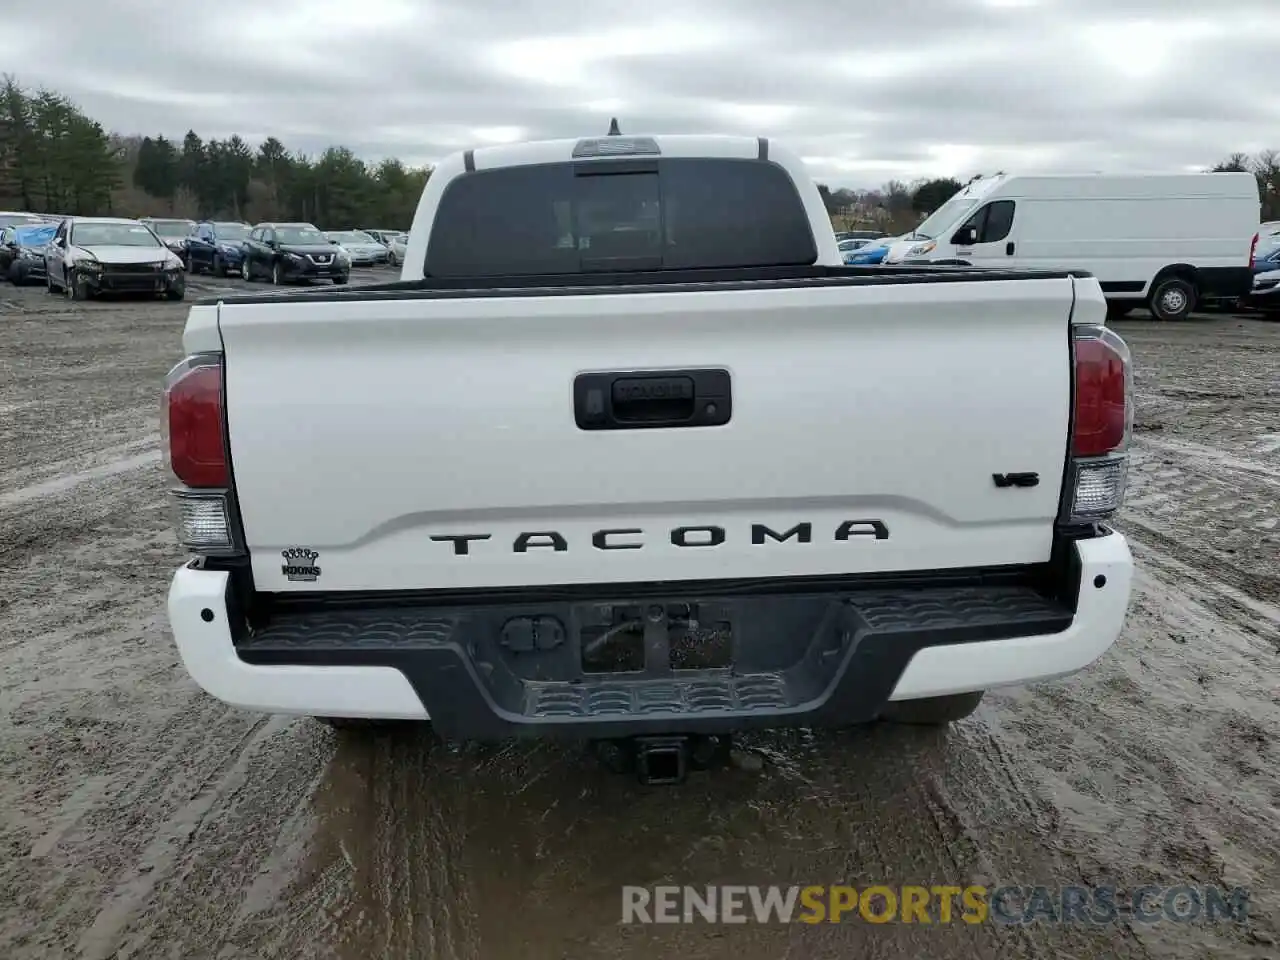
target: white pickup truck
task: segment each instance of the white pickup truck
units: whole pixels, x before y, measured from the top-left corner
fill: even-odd
[[[195,555],[175,573],[167,603],[173,634],[189,674],[210,694],[244,708],[327,718],[427,720],[448,737],[718,735],[753,727],[843,725],[882,718],[940,723],[971,713],[984,690],[1066,674],[1088,666],[1116,640],[1128,604],[1132,561],[1125,539],[1106,524],[1122,500],[1133,407],[1128,348],[1106,325],[1100,284],[1086,274],[934,266],[844,267],[820,196],[797,156],[761,138],[613,137],[492,147],[454,155],[436,169],[417,208],[401,280],[368,287],[243,297],[193,305],[183,339],[188,355],[166,381],[168,459],[177,484],[179,539]]]

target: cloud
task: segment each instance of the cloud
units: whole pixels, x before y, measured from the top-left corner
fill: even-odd
[[[174,4],[169,0],[65,0],[60,5],[30,5],[0,34],[0,61],[24,83],[59,89],[116,132],[224,137],[237,132],[252,142],[273,135],[306,154],[343,143],[370,160],[393,154],[414,163],[431,162],[456,149],[520,139],[603,133],[614,114],[625,131],[759,133],[784,141],[808,159],[815,176],[835,185],[868,186],[893,178],[1017,170],[1178,170],[1208,164],[1233,151],[1265,149],[1280,120],[1280,102],[1270,95],[1275,50],[1280,48],[1280,4],[1267,0],[1181,6],[1162,0],[914,0],[908,3],[851,5],[812,0],[655,0],[641,4],[611,0],[281,0],[261,5]]]

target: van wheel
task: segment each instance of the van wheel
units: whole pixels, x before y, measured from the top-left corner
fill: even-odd
[[[1186,319],[1194,309],[1196,302],[1196,293],[1193,285],[1181,277],[1169,277],[1158,282],[1151,296],[1149,308],[1155,318],[1164,321],[1174,321]]]
[[[983,691],[955,695],[888,702],[881,715],[881,719],[895,723],[914,725],[944,725],[971,715],[977,708],[983,697]]]

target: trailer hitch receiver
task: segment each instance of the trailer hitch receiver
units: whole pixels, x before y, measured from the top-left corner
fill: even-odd
[[[683,783],[688,774],[690,745],[688,737],[678,736],[662,737],[637,737],[635,743],[637,776],[640,782],[647,785],[671,785]]]

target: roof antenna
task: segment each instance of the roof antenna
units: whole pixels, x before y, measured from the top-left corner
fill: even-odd
[[[613,117],[611,121],[610,127],[607,135],[612,136],[620,136],[621,134],[619,128],[617,117]]]

